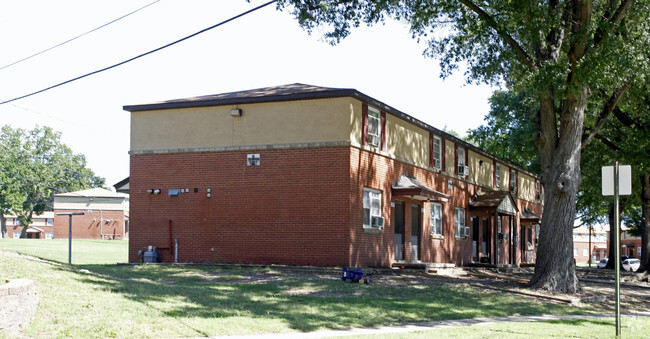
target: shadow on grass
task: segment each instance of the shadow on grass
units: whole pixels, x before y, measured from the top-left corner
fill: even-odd
[[[533,314],[570,313],[571,309],[566,306],[528,302],[520,298],[502,294],[482,292],[468,287],[417,283],[400,285],[372,283],[368,285],[343,283],[336,274],[329,279],[287,275],[262,268],[250,268],[203,266],[192,267],[184,266],[143,265],[139,266],[88,265],[74,267],[79,280],[146,305],[185,324],[191,319],[199,318],[212,320],[239,317],[255,320],[280,320],[293,330],[302,331],[366,327],[413,322],[510,315],[515,313],[524,315]],[[192,321],[192,329],[198,332],[208,334],[197,321]],[[96,272],[101,275],[83,273],[80,268]],[[65,271],[71,268],[61,267]]]

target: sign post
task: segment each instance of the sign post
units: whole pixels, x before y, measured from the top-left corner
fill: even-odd
[[[84,215],[84,213],[82,212],[68,212],[66,213],[57,213],[57,215],[68,215],[69,219],[69,253],[68,264],[71,265],[71,257],[72,253],[71,249],[72,245],[72,216],[75,215]]]
[[[602,195],[607,196],[614,195],[615,199],[614,209],[615,225],[616,229],[614,232],[614,243],[615,249],[614,253],[615,267],[615,284],[616,316],[616,336],[618,339],[621,335],[620,306],[620,246],[620,232],[619,209],[619,195],[631,195],[631,168],[629,165],[619,166],[619,162],[615,161],[614,166],[606,166],[601,168],[602,178]]]

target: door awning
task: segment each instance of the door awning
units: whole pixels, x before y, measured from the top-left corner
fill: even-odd
[[[520,217],[520,221],[523,222],[539,223],[541,219],[541,217],[533,213],[532,212],[529,208],[524,208],[524,209]]]
[[[403,173],[392,186],[392,196],[396,197],[397,196],[407,197],[412,199],[424,201],[445,202],[449,201],[450,195],[445,194],[434,190],[426,186],[420,182],[414,177]]]
[[[36,227],[31,226],[33,227],[29,227],[26,231],[28,233],[36,233],[45,232],[41,229]]]
[[[518,212],[515,202],[511,194],[507,191],[484,191],[480,189],[475,196],[471,198],[469,203],[470,207],[470,211],[495,211],[500,214],[516,216]]]

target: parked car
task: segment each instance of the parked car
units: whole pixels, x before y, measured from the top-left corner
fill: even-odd
[[[627,270],[625,271],[630,271],[634,272],[639,269],[640,263],[640,259],[630,258],[629,259],[625,259],[623,262],[623,269]]]
[[[597,268],[605,268],[607,266],[608,260],[607,258],[600,260],[597,264]]]

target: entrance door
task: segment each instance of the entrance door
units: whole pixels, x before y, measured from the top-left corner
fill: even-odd
[[[421,206],[416,204],[412,204],[411,219],[411,261],[419,261],[420,257],[419,248],[420,248],[419,244],[421,231]]]
[[[479,256],[478,240],[479,242],[479,218],[475,216],[475,217],[472,218],[472,259],[475,263],[479,261],[478,254]]]
[[[404,202],[395,201],[395,228],[394,241],[395,261],[404,261]]]
[[[491,245],[490,239],[490,235],[488,223],[488,219],[487,218],[483,218],[482,247],[482,256],[485,257],[489,257],[491,252],[490,243]],[[485,263],[489,263],[489,260],[488,262]]]

